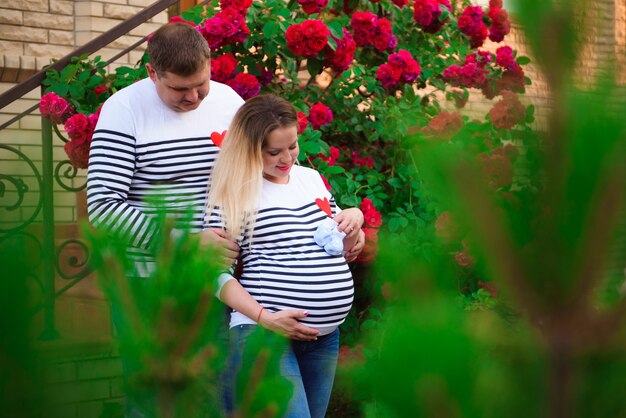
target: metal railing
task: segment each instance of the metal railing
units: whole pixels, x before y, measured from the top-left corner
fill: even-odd
[[[42,297],[33,304],[33,313],[43,310],[44,323],[40,339],[52,339],[58,337],[55,313],[55,302],[58,297],[84,278],[89,275],[89,250],[86,244],[79,239],[68,239],[57,245],[54,214],[54,182],[64,189],[70,191],[78,191],[86,188],[85,183],[79,186],[65,184],[67,180],[73,180],[79,172],[66,160],[55,163],[53,156],[54,133],[65,141],[56,127],[47,118],[42,118],[41,166],[39,171],[36,163],[19,149],[12,145],[0,144],[0,150],[15,156],[15,160],[26,164],[38,190],[31,190],[22,173],[4,173],[5,163],[0,170],[0,197],[15,196],[10,203],[0,204],[0,221],[7,215],[19,213],[24,203],[27,192],[34,192],[38,195],[32,214],[11,224],[0,224],[0,251],[6,245],[15,245],[18,237],[30,247],[36,248],[40,255],[41,266],[33,266],[31,276],[42,292]],[[40,88],[48,70],[53,69],[60,71],[75,57],[93,54],[169,7],[176,4],[179,0],[158,0],[150,6],[52,64],[0,95],[0,110],[36,88]],[[83,253],[81,258],[74,256],[69,258],[70,267],[78,271],[66,275],[59,261],[64,251],[71,245],[78,246]],[[37,104],[0,125],[0,130],[5,129],[37,109]],[[146,36],[107,61],[109,64],[125,54],[133,50],[146,41]],[[58,290],[55,284],[56,276],[69,282]],[[42,234],[34,233],[28,227],[41,225]],[[41,222],[36,220],[41,213]]]

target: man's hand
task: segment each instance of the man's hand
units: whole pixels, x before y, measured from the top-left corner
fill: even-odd
[[[286,310],[273,313],[263,310],[259,319],[259,324],[265,328],[291,339],[303,341],[311,341],[316,340],[320,331],[316,329],[304,325],[297,321],[298,318],[304,318],[308,315],[305,311],[293,310]]]
[[[236,242],[232,241],[224,229],[218,228],[214,228],[205,230],[200,233],[200,242],[202,246],[214,245],[222,249],[225,264],[227,268],[234,263],[239,254],[239,247]]]
[[[359,234],[355,243],[352,248],[346,251],[345,258],[347,263],[353,262],[358,256],[365,247],[365,234],[363,230],[359,230]]]

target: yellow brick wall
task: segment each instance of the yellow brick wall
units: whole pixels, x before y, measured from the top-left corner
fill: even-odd
[[[581,16],[589,22],[588,30],[578,32],[581,37],[581,49],[574,74],[575,80],[583,87],[591,82],[605,69],[607,64],[617,60],[618,73],[617,78],[622,85],[626,85],[626,0],[593,0],[594,5],[581,12]],[[508,45],[517,50],[518,56],[529,56],[532,62],[524,67],[525,75],[532,80],[532,85],[526,87],[526,92],[522,99],[525,104],[533,104],[535,108],[536,121],[535,127],[542,130],[546,125],[546,116],[551,106],[551,96],[545,77],[542,73],[541,68],[535,60],[529,46],[525,40],[520,27],[516,24],[513,12],[511,33],[505,37],[504,42],[498,44],[488,41],[484,44],[485,49],[492,51],[503,45]],[[487,100],[480,92],[474,90],[463,112],[467,116],[482,119],[498,98],[491,101]]]

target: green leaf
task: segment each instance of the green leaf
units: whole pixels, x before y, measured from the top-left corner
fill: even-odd
[[[115,69],[117,76],[123,76],[132,72],[133,71],[130,67],[122,66]]]
[[[399,178],[394,178],[396,177],[389,179],[387,182],[393,187],[397,189],[402,188],[404,184],[403,183]]]
[[[520,65],[525,65],[530,63],[531,62],[530,58],[529,58],[525,56],[520,56],[516,58],[516,62]]]
[[[67,84],[57,83],[58,84],[54,84],[51,86],[51,90],[55,92],[58,95],[62,97],[66,97],[69,91],[69,87]]]
[[[91,76],[86,86],[88,89],[92,89],[101,84],[101,83],[103,79],[102,77],[97,75],[92,75],[94,76]]]
[[[276,43],[272,42],[268,42],[267,44],[266,42],[264,49],[267,54],[271,56],[276,54],[278,50],[278,47]]]
[[[77,100],[81,100],[84,97],[85,93],[85,88],[82,84],[76,83],[72,83],[69,87],[69,91],[72,97]]]
[[[61,72],[61,79],[67,81],[68,81],[75,77],[76,74],[78,70],[78,66],[74,65],[67,65]]]
[[[530,123],[534,122],[535,118],[534,119],[535,106],[531,104],[528,106],[527,107],[525,113],[525,121],[526,123]]]
[[[329,23],[328,21],[327,26],[333,36],[338,39],[343,39],[344,35],[343,27],[340,22],[339,22],[335,20],[330,22]]]
[[[321,60],[314,58],[311,58],[307,59],[307,69],[309,73],[313,76],[320,74],[323,68],[323,64]]]
[[[330,35],[327,37],[327,41],[330,48],[334,51],[336,51],[337,47],[337,43],[335,39],[331,36]]]
[[[274,21],[269,21],[263,26],[262,31],[264,36],[268,38],[274,37],[278,34],[280,30],[280,26]]]
[[[325,171],[326,173],[331,174],[338,174],[346,172],[344,171],[346,170],[342,167],[337,165],[332,165],[334,166],[329,166]]]
[[[300,143],[300,147],[304,154],[309,155],[316,155],[320,153],[321,151],[321,145],[317,142],[307,141],[303,141],[305,142]]]
[[[77,77],[78,81],[85,83],[83,82],[85,82],[89,79],[90,73],[87,71],[83,71],[79,73]]]

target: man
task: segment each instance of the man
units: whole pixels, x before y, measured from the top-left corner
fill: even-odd
[[[171,23],[160,28],[150,38],[147,49],[150,64],[146,64],[149,77],[118,91],[103,105],[91,144],[87,186],[88,211],[91,223],[97,228],[111,232],[127,244],[127,253],[135,268],[128,280],[141,280],[149,277],[155,268],[154,249],[158,234],[158,225],[154,219],[159,209],[165,209],[167,215],[176,219],[175,228],[201,234],[223,246],[229,265],[238,254],[238,245],[223,238],[223,230],[211,230],[202,232],[210,173],[220,148],[211,139],[221,137],[228,127],[233,116],[244,101],[234,90],[227,86],[210,80],[210,52],[206,41],[194,27],[183,23]],[[146,417],[152,415],[147,411],[153,407],[150,396],[127,393],[126,414],[133,417]],[[125,379],[140,368],[121,348]],[[124,318],[115,302],[112,307],[112,315],[118,332],[125,332]]]
[[[151,252],[158,230],[153,218],[157,209],[153,203],[157,198],[168,202],[167,212],[180,213],[187,208],[192,208],[193,214],[191,223],[176,225],[194,232],[202,231],[209,176],[219,149],[210,137],[220,136],[228,127],[233,115],[243,103],[243,99],[230,87],[210,80],[210,53],[206,41],[194,27],[181,23],[173,23],[164,26],[154,33],[148,44],[148,54],[150,63],[146,65],[149,77],[121,90],[108,99],[103,106],[91,145],[88,176],[88,209],[90,221],[97,227],[111,230],[129,243],[129,255],[137,267],[136,276],[147,277],[154,268],[154,259]],[[233,260],[238,249],[234,243],[229,245],[221,241],[230,250],[228,256]],[[214,238],[220,242],[219,231],[212,231]]]

